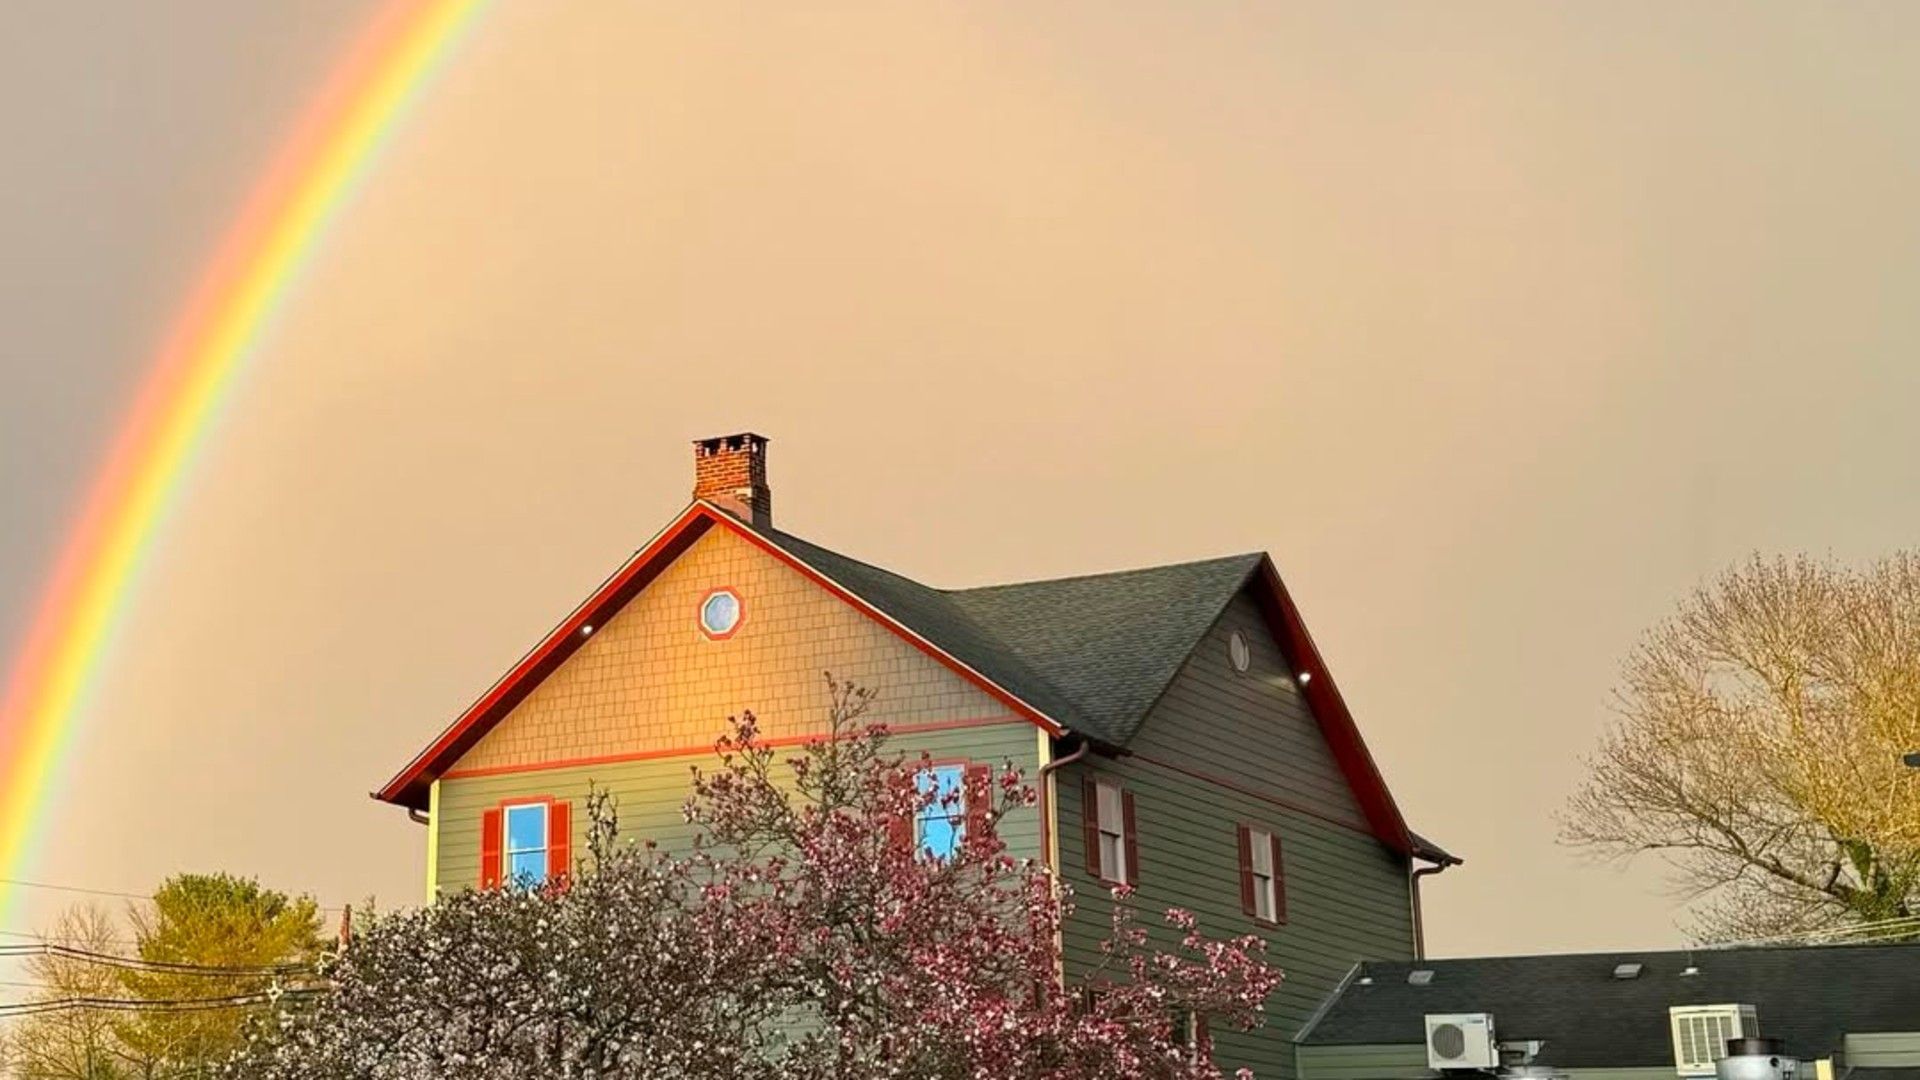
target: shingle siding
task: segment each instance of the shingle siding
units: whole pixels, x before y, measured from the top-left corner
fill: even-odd
[[[1268,1026],[1252,1035],[1214,1028],[1218,1061],[1228,1068],[1251,1066],[1262,1078],[1295,1076],[1291,1038],[1358,959],[1410,958],[1413,936],[1407,861],[1374,838],[1304,702],[1255,602],[1244,593],[1233,600],[1184,665],[1129,746],[1135,754],[1062,768],[1059,786],[1060,864],[1079,905],[1065,932],[1068,970],[1076,976],[1096,966],[1111,914],[1107,892],[1086,874],[1081,789],[1086,769],[1117,778],[1135,795],[1140,863],[1136,906],[1145,924],[1157,925],[1159,912],[1174,905],[1193,911],[1210,936],[1258,933],[1269,942],[1269,957],[1286,972],[1286,981],[1268,1005]],[[1279,928],[1261,929],[1241,911],[1235,826],[1242,821],[1269,827],[1282,839],[1289,922]],[[1253,657],[1248,673],[1235,673],[1228,660],[1228,639],[1236,629],[1246,637]]]
[[[725,731],[727,716],[752,709],[769,738],[816,734],[826,726],[827,701],[822,672],[858,682],[878,692],[867,722],[901,725],[1007,716],[1008,709],[908,642],[728,529],[710,529],[471,749],[451,769],[449,774],[709,746]],[[723,641],[709,640],[698,627],[697,608],[709,591],[723,586],[737,592],[744,615],[738,630]]]

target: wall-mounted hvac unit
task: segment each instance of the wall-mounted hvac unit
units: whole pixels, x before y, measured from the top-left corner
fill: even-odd
[[[1716,1071],[1716,1062],[1726,1055],[1726,1045],[1729,1039],[1756,1038],[1760,1035],[1755,1006],[1736,1004],[1671,1006],[1670,1014],[1676,1069],[1681,1076],[1713,1076]]]
[[[1476,1070],[1497,1069],[1501,1063],[1492,1014],[1483,1013],[1460,1014],[1428,1014],[1425,1018],[1428,1066],[1436,1070]]]

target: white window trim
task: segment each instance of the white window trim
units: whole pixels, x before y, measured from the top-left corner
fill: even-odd
[[[1277,922],[1279,872],[1273,865],[1273,834],[1270,830],[1255,826],[1249,826],[1249,869],[1254,885],[1254,914],[1256,919],[1271,923]],[[1264,876],[1261,867],[1263,859],[1267,864]]]
[[[1131,884],[1133,868],[1129,865],[1125,815],[1125,792],[1122,784],[1099,778],[1096,782],[1097,815],[1100,849],[1100,869],[1104,880],[1120,884]],[[1110,860],[1107,840],[1113,839],[1113,852]],[[1111,808],[1106,804],[1111,792]]]
[[[541,879],[542,883],[552,876],[551,857],[551,805],[543,802],[507,804],[502,809],[501,834],[501,879],[506,882],[517,880],[518,876],[514,871],[514,856],[539,852],[545,865]],[[514,847],[512,826],[515,813],[526,813],[538,811],[541,841],[537,847]]]
[[[916,773],[916,784],[921,776],[934,777],[936,796],[938,792],[938,773],[944,769],[958,772],[958,785],[959,799],[955,807],[944,814],[949,820],[954,831],[956,846],[965,839],[967,815],[967,794],[966,787],[968,762],[938,762],[927,765]],[[914,815],[913,827],[914,852],[926,854],[924,827],[931,816],[943,813],[938,800]]]

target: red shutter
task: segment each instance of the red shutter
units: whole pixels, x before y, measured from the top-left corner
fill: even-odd
[[[1283,924],[1287,922],[1287,909],[1285,877],[1280,836],[1276,831],[1270,837],[1272,865],[1273,869],[1275,902],[1274,921]]]
[[[563,801],[554,801],[549,805],[548,878],[550,882],[562,883],[569,879],[572,871],[571,842],[572,837],[570,803]]]
[[[1097,778],[1089,772],[1083,779],[1082,813],[1083,821],[1086,864],[1089,875],[1096,880],[1103,880],[1100,849],[1100,832],[1098,790]]]
[[[503,812],[501,808],[495,807],[483,811],[481,835],[481,856],[480,889],[492,889],[500,887],[502,877],[502,852]]]
[[[902,815],[894,818],[889,822],[887,840],[890,847],[902,852],[913,853],[915,823],[911,816]]]
[[[1246,824],[1239,824],[1237,828],[1238,860],[1239,870],[1240,897],[1244,914],[1252,916],[1257,911],[1253,870],[1251,829]]]
[[[1138,835],[1136,826],[1134,796],[1132,792],[1123,790],[1121,794],[1122,800],[1123,827],[1126,868],[1123,876],[1126,883],[1130,885],[1138,885],[1140,873],[1140,861],[1138,851]]]
[[[1194,1017],[1194,1046],[1196,1058],[1201,1061],[1211,1061],[1211,1046],[1210,1031],[1206,1014],[1197,1012]]]
[[[967,765],[963,779],[963,799],[966,839],[985,837],[992,810],[992,767],[987,765]]]

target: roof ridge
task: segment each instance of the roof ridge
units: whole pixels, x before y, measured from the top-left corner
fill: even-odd
[[[1257,560],[1265,556],[1265,552],[1253,551],[1197,559],[1081,574],[1075,574],[959,588],[937,589],[942,592],[952,594],[975,594],[997,590],[1080,581],[1086,581],[1162,571],[1182,569],[1212,564],[1223,564],[1241,560]]]

